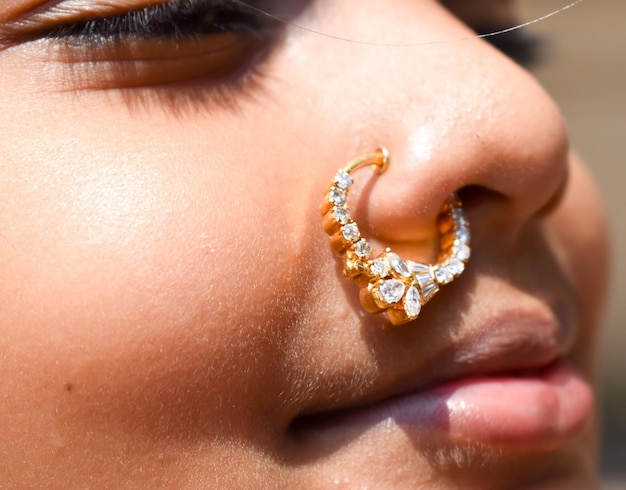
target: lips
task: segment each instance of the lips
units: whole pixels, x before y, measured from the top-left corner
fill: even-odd
[[[565,359],[567,348],[574,334],[573,329],[565,329],[554,317],[536,312],[503,311],[477,331],[482,333],[440,353],[428,368],[421,364],[419,369],[378,386],[373,383],[369,392],[359,397],[346,392],[345,402],[302,412],[291,424],[292,429],[305,436],[321,436],[338,444],[381,426],[396,426],[420,439],[432,444],[477,443],[487,446],[527,449],[547,449],[566,444],[585,430],[593,416],[593,395],[590,386]]]
[[[572,367],[561,361],[557,362],[533,376],[493,378],[479,378],[460,381],[442,389],[437,396],[446,403],[450,436],[506,445],[527,445],[535,447],[555,446],[576,436],[589,423],[593,405],[593,395],[590,387]]]
[[[503,447],[547,449],[561,445],[573,438],[586,428],[590,421],[593,408],[593,396],[589,386],[574,369],[559,360],[533,374],[519,373],[489,377],[475,377],[453,381],[423,391],[397,396],[373,405],[315,415],[305,422],[307,432],[333,434],[339,437],[365,432],[383,424],[387,426],[392,424],[419,435],[420,439],[428,438],[430,442],[463,443],[472,442]]]

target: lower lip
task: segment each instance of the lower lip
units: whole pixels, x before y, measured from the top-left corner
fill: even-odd
[[[421,436],[443,435],[445,439],[453,441],[471,441],[508,446],[542,448],[562,445],[582,432],[591,421],[594,403],[591,388],[575,370],[561,362],[557,362],[539,374],[530,376],[471,378],[448,383],[423,392],[397,397],[373,406],[347,411],[314,424],[318,429],[347,430],[355,429],[360,432],[369,427],[391,422],[401,427],[418,431]]]

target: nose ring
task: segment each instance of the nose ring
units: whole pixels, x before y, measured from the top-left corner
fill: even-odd
[[[352,174],[363,167],[371,166],[376,174],[383,174],[389,166],[389,152],[384,148],[379,148],[373,153],[356,158],[338,171],[325,193],[320,209],[323,219],[323,228],[330,237],[331,247],[344,259],[344,275],[360,287],[360,301],[365,310],[371,313],[385,312],[393,325],[401,325],[417,318],[425,304],[438,292],[441,286],[448,284],[462,274],[470,257],[470,227],[457,194],[453,193],[445,201],[437,217],[437,221],[440,237],[440,249],[437,264],[428,264],[404,259],[388,248],[376,256],[371,245],[361,234],[358,226],[352,218],[347,202],[349,189],[353,183]]]

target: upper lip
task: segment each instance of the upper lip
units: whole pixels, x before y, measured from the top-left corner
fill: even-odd
[[[457,380],[479,377],[493,377],[538,372],[566,355],[575,333],[571,325],[565,325],[554,316],[541,309],[522,309],[513,307],[502,309],[488,321],[472,331],[476,332],[447,345],[426,361],[418,360],[415,366],[401,373],[392,373],[387,376],[381,376],[366,386],[358,385],[344,390],[339,396],[322,393],[297,414],[292,423],[305,426],[327,415],[374,406],[395,398],[427,390]],[[343,385],[350,387],[350,382]]]

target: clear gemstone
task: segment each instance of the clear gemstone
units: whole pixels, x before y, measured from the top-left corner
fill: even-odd
[[[455,209],[454,209],[451,215],[452,219],[456,222],[462,225],[466,224],[467,222],[465,215],[465,214],[461,209],[457,208]]]
[[[438,266],[435,271],[435,276],[437,280],[440,284],[446,284],[452,281],[453,275],[448,269],[447,265],[445,263],[444,265]]]
[[[389,263],[394,270],[396,272],[400,275],[404,277],[411,277],[411,273],[406,263],[401,257],[396,254],[392,252],[388,252],[387,256]]]
[[[381,297],[386,303],[390,304],[394,304],[398,302],[403,297],[405,287],[403,282],[395,279],[389,279],[391,280],[382,281],[379,287],[379,292]]]
[[[455,257],[451,258],[450,258],[449,262],[448,267],[447,267],[450,272],[451,273],[456,276],[460,275],[464,270],[465,269],[465,265],[462,261]]]
[[[469,229],[465,226],[460,226],[455,230],[454,235],[461,243],[466,244],[469,242],[470,238],[470,234]]]
[[[346,224],[350,219],[350,214],[349,210],[345,207],[341,206],[336,206],[333,211],[334,215],[336,221],[342,224]]]
[[[406,312],[409,317],[414,318],[418,316],[421,310],[421,305],[420,296],[418,290],[412,285],[408,290],[405,296],[404,301],[404,308]]]
[[[432,283],[427,284],[422,287],[422,293],[424,297],[424,300],[427,301],[431,299],[433,295],[437,292],[437,286],[435,283],[431,282]]]
[[[423,288],[427,285],[433,283],[434,281],[430,273],[420,273],[415,276],[415,279],[422,289]]]
[[[372,248],[370,244],[365,240],[363,239],[355,244],[355,254],[361,258],[365,259],[369,258],[372,253]]]
[[[373,261],[370,267],[371,272],[375,275],[382,278],[388,275],[390,270],[388,265],[386,264],[384,260],[380,259],[375,259],[377,260]]]
[[[336,205],[341,206],[345,204],[347,195],[344,191],[336,187],[332,187],[329,192],[329,201]]]
[[[454,207],[451,213],[451,217],[455,220],[465,217],[463,215],[463,211],[459,208],[455,206]]]
[[[470,257],[470,249],[466,244],[462,243],[458,244],[460,245],[456,245],[452,248],[452,252],[455,257],[463,261],[467,261]]]
[[[338,187],[345,190],[346,189],[352,185],[353,181],[349,174],[347,173],[343,170],[339,170],[336,175],[334,181],[337,186]]]
[[[360,237],[360,233],[358,227],[355,223],[350,223],[342,227],[342,233],[344,238],[349,241],[356,242]]]
[[[426,272],[426,273],[430,273],[430,269],[428,265],[422,263],[409,260],[406,260],[407,264],[409,268],[414,274],[418,274]]]
[[[426,286],[433,283],[434,281],[430,271],[430,267],[426,264],[421,263],[408,260],[407,264],[414,275],[415,279],[422,289]]]

